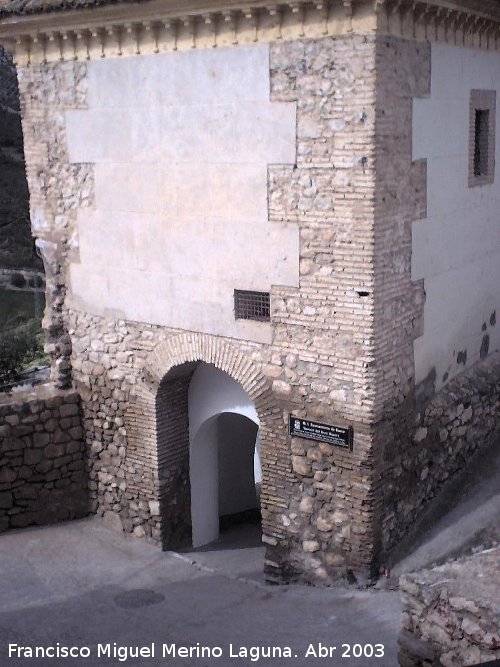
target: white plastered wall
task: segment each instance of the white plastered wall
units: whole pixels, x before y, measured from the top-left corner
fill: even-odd
[[[416,383],[424,380],[435,368],[437,389],[464,369],[463,358],[466,350],[466,367],[480,359],[480,348],[485,335],[489,335],[489,352],[500,348],[500,324],[493,325],[493,312],[500,316],[500,54],[432,43],[432,81],[430,98],[413,100],[413,159],[427,158],[427,218],[413,224],[412,279],[423,279],[426,296],[424,315],[424,335],[415,341]],[[496,125],[496,169],[494,184],[468,188],[469,151],[469,102],[472,89],[496,90],[497,98]]]
[[[259,420],[253,402],[241,386],[226,373],[209,364],[202,363],[198,366],[191,380],[188,393],[188,402],[190,458],[191,512],[193,546],[197,547],[217,539],[219,532],[219,428],[218,420],[220,416],[229,413],[246,418],[258,426]],[[226,429],[222,450],[227,449],[228,438],[232,438],[234,448],[238,447],[237,437],[241,436],[248,437],[248,430],[244,428],[240,430],[236,427],[231,434]],[[244,494],[235,500],[242,505],[231,504],[233,512],[249,509],[247,495],[248,487],[245,483]],[[255,483],[261,482],[260,464],[257,450],[254,461]],[[251,465],[251,460],[246,460],[247,446],[244,442],[243,460],[237,456],[233,457],[233,463]],[[235,480],[247,478],[248,470],[235,471]],[[223,510],[229,508],[227,495],[224,499],[226,506]],[[238,490],[234,487],[226,491],[234,493]],[[223,474],[226,480],[228,471],[224,468]]]
[[[71,162],[95,164],[95,208],[78,211],[79,262],[71,264],[69,302],[98,314],[117,314],[127,319],[265,342],[271,340],[270,324],[233,319],[233,289],[268,291],[272,285],[298,286],[299,239],[297,226],[268,222],[267,197],[268,164],[296,162],[296,103],[270,102],[269,46],[257,46],[110,59],[88,62],[88,109],[66,111],[68,147]]]

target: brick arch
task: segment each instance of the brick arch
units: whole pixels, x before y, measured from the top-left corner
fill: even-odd
[[[240,384],[254,402],[258,413],[264,420],[269,407],[269,403],[272,399],[271,388],[268,380],[260,371],[257,365],[246,357],[233,343],[224,339],[203,334],[180,334],[158,344],[146,359],[143,370],[143,379],[150,389],[157,388],[171,369],[187,362],[201,361],[212,364],[217,368],[224,371]]]
[[[189,526],[179,520],[179,516],[190,517],[189,448],[187,413],[187,390],[191,376],[180,376],[169,372],[187,363],[200,361],[211,364],[225,372],[241,385],[254,403],[259,418],[260,448],[263,480],[261,498],[263,539],[268,544],[266,562],[277,563],[277,552],[288,537],[277,516],[289,505],[284,489],[294,481],[286,445],[286,432],[282,412],[273,395],[270,381],[262,373],[258,364],[248,357],[254,350],[247,344],[243,350],[234,342],[205,334],[183,333],[158,343],[145,360],[140,380],[134,390],[134,397],[126,416],[128,447],[127,459],[134,470],[134,479],[140,480],[130,497],[136,503],[147,502],[154,507],[156,514],[147,518],[152,538],[166,550],[187,545],[191,535]],[[170,440],[177,438],[168,455],[162,442],[163,434],[168,427]],[[180,424],[178,435],[172,436],[172,426],[178,419]],[[275,567],[267,565],[268,573],[279,577]],[[175,508],[176,516],[169,515],[165,508]],[[182,443],[181,430],[186,436]]]

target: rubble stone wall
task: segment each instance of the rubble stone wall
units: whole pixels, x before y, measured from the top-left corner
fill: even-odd
[[[497,358],[490,352],[486,365],[480,363],[435,394],[434,379],[416,385],[415,362],[415,345],[423,334],[425,321],[425,284],[423,280],[412,281],[412,229],[415,222],[427,217],[428,191],[433,192],[434,183],[427,185],[427,162],[423,159],[412,161],[412,137],[414,101],[429,95],[431,80],[431,51],[429,45],[389,37],[377,42],[377,93],[376,156],[375,257],[374,364],[377,390],[374,405],[374,493],[379,561],[387,561],[394,546],[415,523],[428,501],[437,494],[444,481],[461,467],[474,450],[490,442],[495,430],[494,421],[499,412],[497,384],[500,378]],[[436,339],[442,332],[435,331]]]
[[[500,354],[496,353],[468,369],[448,383],[435,397],[420,406],[412,424],[408,420],[402,420],[396,447],[392,451],[393,458],[386,468],[386,481],[383,498],[386,511],[381,528],[383,536],[383,551],[387,555],[391,549],[413,525],[428,501],[438,494],[445,481],[465,466],[474,452],[491,444],[500,434],[499,420],[500,410]]]
[[[5,395],[0,400],[0,532],[9,528],[23,527],[34,524],[39,525],[86,516],[88,510],[88,477],[86,467],[85,443],[81,421],[80,395],[73,391],[61,391],[48,387],[40,387],[30,393],[21,392],[10,396]]]
[[[425,161],[412,161],[412,111],[413,99],[428,95],[431,80],[430,45],[426,42],[413,42],[393,37],[387,37],[377,41],[377,115],[375,128],[376,192],[374,212],[374,243],[375,247],[374,276],[374,303],[373,364],[375,377],[373,466],[374,470],[373,504],[376,529],[375,546],[381,559],[387,551],[387,526],[399,523],[403,533],[410,525],[393,506],[405,499],[407,489],[400,482],[394,463],[411,438],[415,415],[414,341],[421,334],[425,296],[422,282],[413,283],[411,278],[412,228],[413,222],[425,215],[427,196]]]
[[[403,601],[403,611],[402,628],[399,639],[400,646],[399,663],[402,667],[465,667],[500,660],[500,584],[498,576],[498,568],[500,560],[500,548],[495,548],[440,566],[401,577],[400,584]]]
[[[30,211],[32,230],[43,258],[46,278],[46,308],[43,324],[46,334],[45,350],[52,358],[52,379],[60,389],[71,386],[71,367],[69,361],[71,353],[71,341],[64,322],[63,309],[67,288],[67,268],[70,258],[77,253],[76,222],[76,211],[93,203],[93,169],[87,164],[71,165],[68,160],[65,125],[65,110],[85,108],[86,84],[86,64],[79,62],[54,64],[46,64],[28,68],[18,68],[18,79],[27,177],[30,196]]]

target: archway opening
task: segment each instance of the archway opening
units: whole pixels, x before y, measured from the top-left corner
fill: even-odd
[[[210,418],[199,428],[191,442],[190,453],[191,509],[193,547],[200,547],[211,543],[219,539],[224,543],[254,544],[257,536],[260,540],[260,510],[259,491],[261,476],[257,446],[257,424],[247,417],[233,412],[224,412]]]
[[[259,490],[261,478],[260,463],[257,447],[258,426],[246,417],[233,413],[224,413],[217,419],[218,443],[218,493],[219,533],[224,532],[239,524],[254,522],[260,519],[260,495]]]
[[[202,363],[197,368],[191,380],[188,395],[190,454],[191,518],[193,547],[200,547],[216,541],[224,533],[227,540],[233,539],[240,541],[248,537],[245,527],[260,531],[260,513],[259,488],[261,480],[260,463],[258,451],[258,417],[253,403],[241,386],[227,374],[211,365]]]

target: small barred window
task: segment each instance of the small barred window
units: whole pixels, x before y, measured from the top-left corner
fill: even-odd
[[[262,321],[270,321],[270,294],[267,292],[263,292],[240,290],[234,290],[234,301],[235,315],[236,319],[242,319]]]
[[[489,117],[490,111],[486,109],[475,109],[475,135],[474,158],[474,177],[487,175],[488,170],[489,126]]]
[[[469,187],[490,184],[494,182],[495,159],[495,126],[496,92],[485,90],[472,90],[470,98],[469,158]]]

